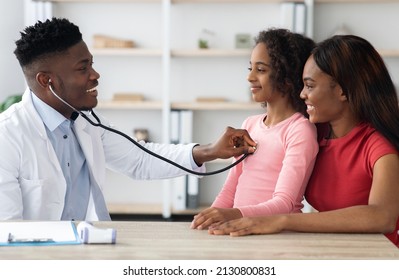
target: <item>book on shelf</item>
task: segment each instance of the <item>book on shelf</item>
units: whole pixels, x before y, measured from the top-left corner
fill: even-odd
[[[173,196],[172,201],[174,210],[183,210],[188,209],[197,208],[199,204],[199,182],[198,178],[193,175],[186,175],[181,177],[175,178],[172,181],[173,186],[172,191]],[[192,143],[193,123],[193,111],[189,110],[171,110],[171,143],[178,144],[185,144]]]
[[[293,32],[305,35],[306,33],[306,7],[305,3],[296,2],[292,1],[293,2],[283,2],[281,5],[281,27],[291,30]]]
[[[199,207],[199,178],[191,175],[190,176],[186,176],[187,181],[186,182],[186,191],[187,195],[186,198],[186,207],[189,209],[195,209]]]

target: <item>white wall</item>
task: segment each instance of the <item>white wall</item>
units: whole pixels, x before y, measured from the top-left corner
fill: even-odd
[[[314,19],[315,23],[314,30],[314,38],[317,42],[323,40],[332,35],[343,25],[352,34],[363,37],[367,40],[378,50],[399,50],[399,38],[398,34],[399,22],[399,2],[392,3],[384,2],[382,3],[373,3],[361,4],[357,3],[335,4],[322,4],[316,5],[314,12]],[[399,88],[399,57],[384,57],[385,61],[395,84]]]
[[[0,84],[1,88],[0,95],[0,103],[9,95],[24,92],[25,86],[23,75],[17,60],[13,52],[15,48],[15,42],[19,37],[19,33],[24,27],[24,0],[0,0],[0,35],[1,33],[0,42]]]

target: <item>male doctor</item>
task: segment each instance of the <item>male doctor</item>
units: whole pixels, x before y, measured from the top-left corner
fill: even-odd
[[[102,191],[104,185],[106,168],[122,173],[135,179],[159,179],[185,175],[183,171],[144,152],[126,139],[100,127],[93,126],[75,111],[89,111],[97,105],[97,88],[100,75],[93,69],[93,58],[87,47],[77,26],[65,19],[53,18],[26,28],[16,43],[15,54],[21,66],[28,85],[22,100],[0,115],[0,220],[13,219],[42,220],[109,220],[110,216],[105,203]],[[255,144],[246,131],[228,128],[216,143],[202,146],[196,144],[182,145],[173,145],[141,142],[141,144],[155,153],[163,156],[192,170],[204,171],[203,163],[218,158],[227,158],[245,153],[253,153]],[[102,118],[102,123],[109,126],[108,122]]]

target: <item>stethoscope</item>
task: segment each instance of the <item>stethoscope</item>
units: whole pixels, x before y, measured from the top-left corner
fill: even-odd
[[[143,146],[135,140],[126,134],[118,130],[112,128],[108,126],[102,124],[100,119],[94,112],[93,110],[89,110],[88,114],[93,116],[95,118],[96,122],[90,119],[86,114],[79,110],[78,110],[64,100],[57,94],[56,94],[51,85],[51,80],[49,80],[49,88],[53,95],[63,103],[74,111],[72,114],[72,119],[76,119],[80,115],[93,126],[102,128],[109,131],[119,135],[125,138],[145,152],[180,169],[192,174],[200,176],[205,176],[214,175],[225,171],[235,166],[241,162],[251,154],[247,153],[242,156],[231,164],[223,168],[214,171],[208,172],[199,172],[191,170],[172,161],[171,160],[159,155],[148,149]]]

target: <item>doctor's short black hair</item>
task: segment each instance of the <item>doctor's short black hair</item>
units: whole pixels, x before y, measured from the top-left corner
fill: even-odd
[[[64,18],[52,18],[43,22],[39,21],[34,25],[26,27],[23,32],[20,32],[21,38],[16,41],[16,48],[14,52],[19,62],[22,67],[26,66],[38,60],[46,58],[57,53],[65,51],[72,46],[82,41],[82,35],[77,26]]]

